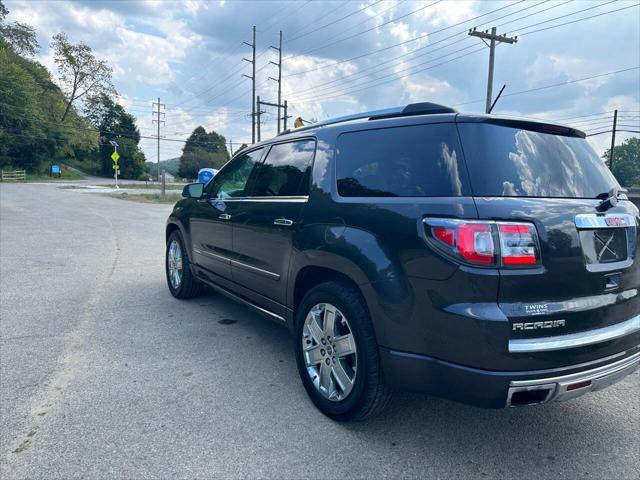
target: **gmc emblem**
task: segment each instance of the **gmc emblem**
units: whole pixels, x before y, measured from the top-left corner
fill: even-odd
[[[607,226],[614,227],[624,227],[628,226],[625,217],[620,217],[608,216],[606,217],[605,218],[605,222]]]

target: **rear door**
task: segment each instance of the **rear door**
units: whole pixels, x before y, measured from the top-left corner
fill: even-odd
[[[640,263],[637,259],[638,227],[638,210],[629,200],[621,199],[616,206],[604,209],[603,200],[611,189],[620,186],[603,162],[584,139],[577,137],[567,128],[516,123],[500,124],[471,122],[458,124],[479,217],[483,219],[534,223],[540,242],[541,266],[533,268],[505,269],[500,270],[499,305],[510,320],[510,352],[561,356],[559,344],[527,341],[531,339],[577,334],[578,342],[586,338],[582,333],[627,323],[640,325],[640,296]],[[606,342],[568,348],[597,358],[624,350],[638,340],[627,336]]]
[[[236,201],[232,220],[234,257],[231,268],[234,281],[258,294],[281,304],[285,304],[288,270],[292,247],[292,239],[298,225],[302,210],[308,199],[310,169],[316,146],[315,139],[304,139],[272,145],[258,171],[247,197]]]

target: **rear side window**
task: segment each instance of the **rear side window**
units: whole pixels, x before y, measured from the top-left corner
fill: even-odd
[[[345,197],[440,197],[469,195],[468,179],[462,161],[462,155],[455,124],[431,124],[345,133],[339,136],[337,159],[337,181],[338,193]]]
[[[264,162],[260,167],[252,192],[252,196],[293,196],[308,195],[310,168],[315,150],[315,140],[303,140],[273,145],[269,151]]]
[[[605,193],[618,184],[614,177],[586,140],[582,138],[557,135],[484,123],[460,123],[459,127],[474,194],[478,196],[593,198],[600,194]]]

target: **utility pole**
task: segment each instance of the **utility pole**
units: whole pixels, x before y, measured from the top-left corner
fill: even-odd
[[[248,62],[252,64],[252,75],[250,76],[243,74],[244,77],[251,79],[252,83],[252,115],[251,113],[252,121],[252,143],[255,143],[256,139],[256,109],[255,111],[256,103],[256,27],[255,24],[252,28],[252,43],[242,42],[246,45],[252,48],[252,59],[243,58],[243,60]]]
[[[261,110],[261,104],[264,102],[261,102],[260,97],[261,96],[257,96],[256,112],[257,140],[259,143],[261,140],[261,113],[263,113]]]
[[[233,157],[233,143],[231,138],[229,141],[230,147],[231,157]]]
[[[504,35],[496,35],[496,27],[491,27],[491,34],[488,30],[482,31],[477,31],[475,27],[469,30],[468,34],[482,39],[490,48],[489,67],[488,78],[486,104],[485,112],[489,114],[492,104],[492,93],[494,70],[496,42],[501,43],[513,44],[517,42],[517,36],[513,37],[508,37]],[[489,44],[484,40],[490,40]]]
[[[160,103],[160,97],[158,97],[158,101],[152,104],[154,108],[153,114],[156,115],[156,118],[152,120],[152,124],[157,124],[157,171],[158,181],[160,181],[161,170],[160,167],[160,138],[161,140],[160,130],[161,124],[166,123],[160,118],[166,114],[161,110],[166,106]],[[157,107],[157,110],[154,109]]]
[[[609,167],[612,172],[613,170],[614,152],[617,123],[617,117],[618,111],[616,108],[614,111],[612,134],[609,163]]]
[[[288,109],[288,104],[286,99],[284,102],[284,108],[283,125],[285,132],[287,129],[287,119],[291,117],[287,115]]]
[[[278,52],[278,63],[271,61],[269,62],[278,67],[278,78],[269,77],[269,79],[278,82],[277,109],[277,133],[279,134],[281,130],[280,128],[281,114],[281,90],[282,68],[282,32],[280,29],[279,36],[279,47],[270,46]]]

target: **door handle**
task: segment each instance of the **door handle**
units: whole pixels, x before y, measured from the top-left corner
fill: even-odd
[[[218,218],[222,220],[229,220],[231,219],[231,215],[230,214],[222,213],[224,214],[220,214]]]
[[[285,226],[291,226],[293,225],[293,221],[289,219],[283,218],[278,218],[273,221],[274,225]]]

